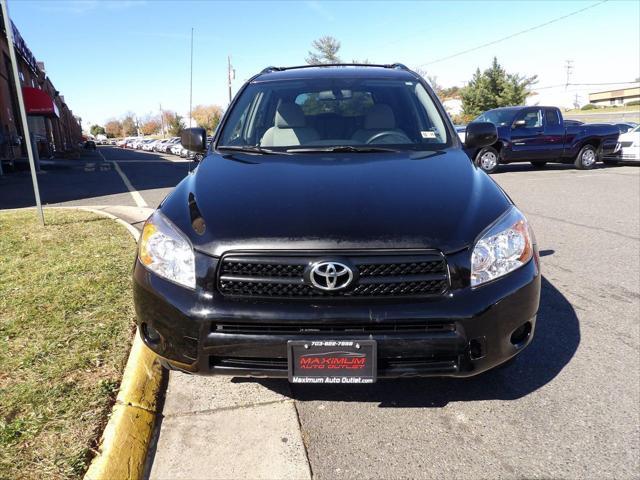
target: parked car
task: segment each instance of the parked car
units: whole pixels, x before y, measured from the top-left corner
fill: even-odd
[[[126,143],[127,139],[126,138],[124,139],[120,139],[115,142],[115,145],[119,147],[124,147]]]
[[[150,139],[145,143],[143,144],[142,149],[144,151],[151,151],[153,150],[153,146],[160,140],[154,139]]]
[[[621,123],[616,123],[615,126],[618,127],[620,134],[623,134],[628,132],[634,129],[637,125],[635,122],[625,122]]]
[[[133,148],[134,144],[139,140],[139,137],[128,137],[125,142],[123,146],[125,148]]]
[[[184,148],[183,147],[180,143],[181,142],[178,142],[174,144],[169,148],[170,153],[174,154],[175,155],[180,155],[180,151]]]
[[[475,375],[510,360],[530,343],[535,330],[541,283],[537,245],[529,223],[503,190],[467,157],[453,125],[431,87],[417,74],[398,64],[390,65],[270,68],[251,78],[239,91],[207,151],[205,130],[192,128],[182,132],[182,146],[205,157],[193,174],[185,177],[144,224],[134,271],[134,299],[140,335],[166,367],[193,373],[282,377],[298,383],[371,383],[380,377]],[[477,149],[495,144],[498,132],[492,123],[476,122],[466,126],[466,148]]]
[[[618,143],[618,150],[604,158],[604,162],[608,164],[616,164],[622,161],[627,162],[640,162],[640,126],[636,126],[635,128],[619,136]]]
[[[549,162],[572,163],[579,169],[589,169],[594,167],[597,161],[615,151],[619,133],[618,128],[612,125],[600,124],[566,125],[558,107],[507,107],[490,110],[480,115],[474,121],[493,123],[497,127],[498,139],[493,145],[468,151],[470,156],[478,166],[488,173],[496,172],[500,164],[516,162],[530,162],[534,166],[540,168]]]
[[[169,139],[158,147],[158,151],[162,153],[171,153],[170,149],[175,145],[180,142],[180,137],[171,137],[173,138]]]
[[[158,152],[160,152],[162,147],[164,147],[166,144],[170,139],[161,139],[154,143],[153,151]]]
[[[84,142],[83,148],[85,149],[89,149],[96,150],[97,147],[95,141],[91,140],[88,140]]]

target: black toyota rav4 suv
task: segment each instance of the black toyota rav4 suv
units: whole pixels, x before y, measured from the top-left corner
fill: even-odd
[[[208,148],[204,129],[188,129],[182,134],[182,145],[205,156],[195,172],[182,180],[144,225],[134,272],[134,292],[140,335],[166,367],[192,373],[285,378],[298,383],[370,383],[381,377],[430,376],[470,376],[497,366],[519,353],[532,340],[539,303],[540,273],[536,241],[527,220],[498,185],[470,161],[444,109],[427,82],[401,64],[372,66],[340,65],[266,69],[249,80],[237,94]],[[496,142],[496,127],[489,123],[471,123],[466,130],[466,148],[479,148]]]

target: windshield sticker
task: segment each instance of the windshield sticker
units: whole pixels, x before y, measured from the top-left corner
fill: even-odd
[[[421,137],[427,139],[427,138],[431,139],[435,139],[436,137],[436,133],[432,131],[421,131]]]

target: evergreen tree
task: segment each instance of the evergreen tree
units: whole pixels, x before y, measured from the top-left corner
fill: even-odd
[[[341,44],[337,39],[331,36],[324,36],[313,41],[311,46],[317,51],[315,52],[309,51],[306,60],[307,63],[311,65],[330,64],[341,63],[341,60],[338,54]]]
[[[529,87],[537,81],[537,76],[527,77],[516,74],[510,74],[506,72],[494,57],[491,67],[483,72],[478,68],[469,83],[460,90],[464,114],[475,117],[485,111],[493,108],[524,104],[529,92]]]

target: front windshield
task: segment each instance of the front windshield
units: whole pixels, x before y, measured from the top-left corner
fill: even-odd
[[[515,113],[511,110],[491,110],[486,112],[485,112],[476,118],[474,121],[481,122],[488,122],[492,123],[497,126],[505,126],[511,124]]]
[[[444,121],[424,87],[417,81],[379,79],[329,78],[321,79],[269,81],[252,83],[242,92],[223,128],[218,147],[241,147],[283,150],[308,149],[321,150],[342,147],[371,148],[382,146],[396,150],[405,149],[434,150],[450,144]]]

